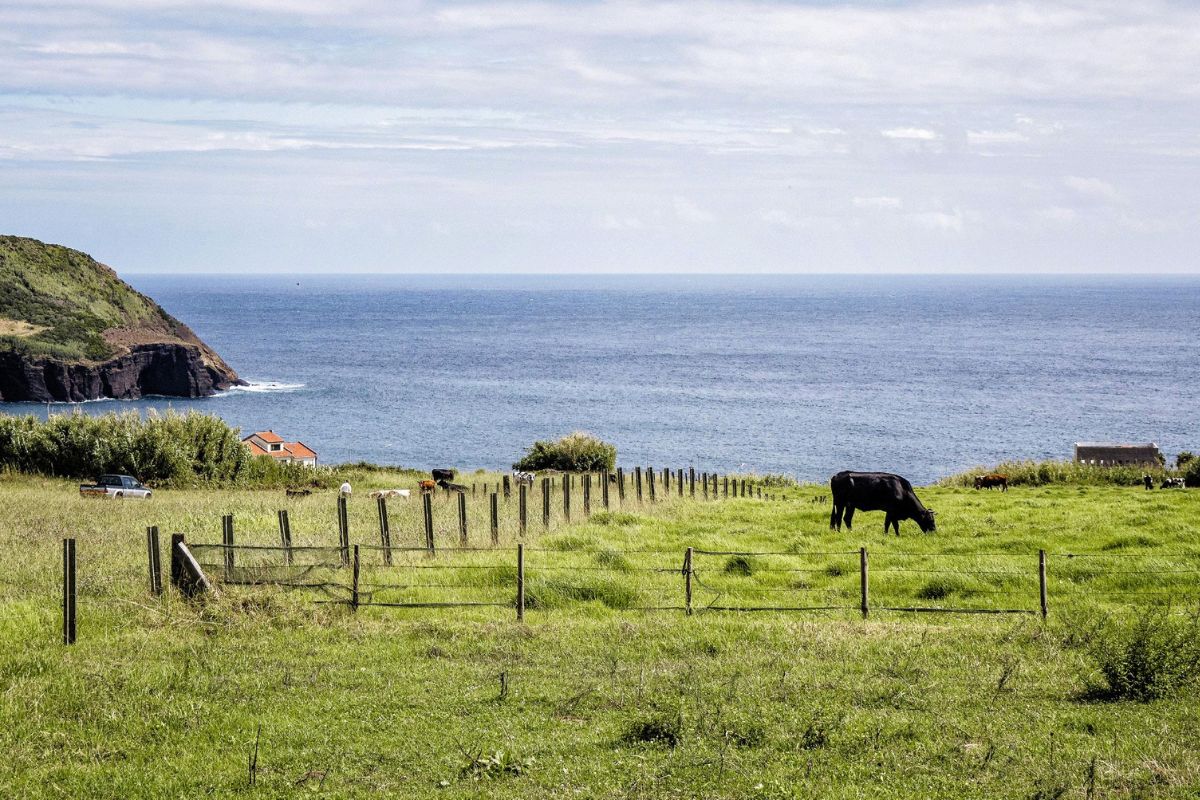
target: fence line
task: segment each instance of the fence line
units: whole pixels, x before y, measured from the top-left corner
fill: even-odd
[[[859,611],[865,619],[872,612],[967,614],[1030,614],[1048,617],[1050,599],[1062,601],[1075,584],[1069,560],[1055,559],[1057,567],[1051,570],[1047,553],[1005,554],[1029,559],[1029,570],[973,568],[960,563],[945,568],[893,566],[890,559],[990,558],[990,554],[895,552],[883,550],[874,553],[877,563],[868,571],[868,550],[827,551],[679,550],[637,549],[564,550],[549,548],[459,546],[431,550],[410,546],[354,545],[354,582],[350,585],[334,580],[303,582],[302,578],[317,570],[342,571],[344,563],[235,565],[232,569],[227,557],[235,551],[344,553],[344,548],[233,544],[226,526],[225,542],[191,544],[194,552],[216,551],[227,555],[220,562],[201,564],[224,577],[219,582],[231,585],[275,585],[349,595],[349,599],[328,599],[315,602],[398,608],[516,607],[522,619],[527,601],[532,609],[549,603],[598,600],[615,609],[632,611],[751,612]],[[372,571],[409,572],[413,578],[404,581],[358,580],[359,551],[384,551],[389,559],[365,566]],[[842,558],[859,555],[859,572],[837,565],[759,566],[746,559],[789,559]],[[468,574],[493,573],[496,578],[479,582],[421,580],[419,570],[460,571]],[[1124,574],[1176,576],[1200,574],[1200,568],[1163,568],[1085,573],[1084,579]],[[1103,590],[1103,597],[1153,597],[1189,601],[1200,598],[1168,588],[1164,591]],[[574,557],[597,559],[648,555],[652,563],[595,564],[561,563]],[[419,592],[494,593],[487,600],[464,596],[447,599],[420,599]],[[911,576],[935,576],[959,582],[948,587],[935,582],[916,589],[903,582]],[[1029,603],[999,606],[969,604],[972,597],[1023,598]],[[816,603],[754,602],[758,597],[821,597]],[[475,557],[482,553],[496,557],[488,563],[446,563],[458,556]],[[623,595],[615,601],[609,596],[613,588],[650,601],[636,604]],[[968,602],[921,604],[908,599],[943,600],[952,594]],[[395,602],[378,596],[390,592],[408,592],[410,597]],[[789,585],[770,583],[770,576],[797,575]],[[594,576],[603,583],[571,582],[569,575]],[[393,562],[391,556],[421,556],[419,561]],[[725,565],[703,565],[703,559],[726,558]],[[494,600],[497,591],[516,594],[512,600]],[[810,586],[807,576],[823,576],[829,581]],[[666,599],[683,594],[683,605]],[[747,581],[757,574],[768,581]],[[696,590],[711,596],[696,599]],[[1016,580],[1018,586],[1002,586]]]

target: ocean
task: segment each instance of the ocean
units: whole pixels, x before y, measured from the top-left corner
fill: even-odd
[[[245,432],[268,429],[313,447],[323,463],[361,460],[418,467],[507,468],[534,441],[584,429],[618,445],[619,463],[790,475],[821,482],[840,469],[878,469],[900,473],[919,483],[1004,459],[1070,458],[1075,440],[1155,441],[1169,454],[1200,447],[1200,277],[705,276],[135,276],[127,280],[189,325],[253,385],[210,398],[91,402],[78,406],[88,413],[154,408],[214,412]],[[5,413],[47,413],[41,404],[0,404]]]

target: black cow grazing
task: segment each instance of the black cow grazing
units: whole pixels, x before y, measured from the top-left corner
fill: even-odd
[[[432,477],[435,482],[450,481],[455,477],[455,471],[452,469],[432,469],[431,472]]]
[[[438,480],[437,485],[448,492],[466,493],[468,489],[463,485],[452,483],[446,480]]]
[[[1173,478],[1164,478],[1160,487],[1161,489],[1176,488],[1185,488],[1185,480],[1181,477],[1177,477]]]
[[[907,519],[913,519],[924,533],[936,531],[934,512],[925,508],[917,497],[910,482],[901,476],[888,473],[842,471],[832,477],[830,482],[833,504],[830,521],[830,528],[840,530],[843,519],[848,530],[852,530],[852,521],[855,510],[871,511],[884,510],[885,514],[884,534],[891,526],[899,537],[899,521]]]

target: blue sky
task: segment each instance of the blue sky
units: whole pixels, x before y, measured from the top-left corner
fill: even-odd
[[[75,246],[126,272],[1200,272],[1200,4],[1159,2],[632,2],[455,2],[268,0],[92,0],[81,2],[4,0],[0,13],[0,230]]]

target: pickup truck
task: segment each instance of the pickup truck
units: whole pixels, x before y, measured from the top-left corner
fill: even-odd
[[[94,485],[83,484],[78,488],[82,497],[106,497],[117,498],[128,497],[149,499],[153,492],[133,477],[126,475],[101,475]]]

